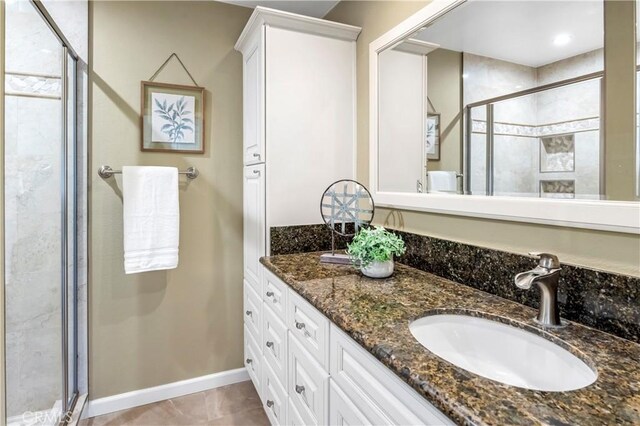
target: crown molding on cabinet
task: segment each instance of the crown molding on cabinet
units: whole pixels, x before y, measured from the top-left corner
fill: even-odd
[[[258,6],[254,11],[235,45],[235,50],[242,52],[254,32],[259,28],[266,25],[324,36],[353,41],[357,40],[362,28],[354,26],[301,15]]]

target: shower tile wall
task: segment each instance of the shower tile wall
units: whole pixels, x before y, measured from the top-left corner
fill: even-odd
[[[540,196],[540,181],[575,180],[575,198],[599,198],[599,149],[600,145],[599,124],[599,80],[579,84],[497,103],[494,108],[494,195]],[[464,104],[516,92],[540,85],[602,70],[602,49],[594,51],[536,68],[464,53]],[[573,133],[575,140],[575,172],[540,172],[541,138]],[[484,194],[486,177],[485,157],[486,130],[485,107],[472,111],[471,164],[471,190],[473,194]]]
[[[24,412],[50,409],[61,397],[62,382],[60,258],[61,210],[60,203],[61,159],[61,46],[28,1],[7,3],[6,44],[5,155],[5,233],[6,356],[7,417],[19,416]],[[80,209],[79,284],[79,316],[86,315],[86,246],[82,243],[86,235],[86,216],[84,209]],[[87,185],[83,172],[86,168],[85,131],[78,134],[81,142],[80,163],[80,185]],[[79,361],[81,374],[86,368],[86,351],[81,351]],[[79,319],[79,336],[86,334],[86,320]],[[86,190],[79,194],[79,206],[86,205]],[[86,390],[86,373],[78,384]],[[78,347],[83,348],[82,339]]]

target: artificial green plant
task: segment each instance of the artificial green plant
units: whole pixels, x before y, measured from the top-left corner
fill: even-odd
[[[362,268],[366,267],[373,262],[383,262],[393,259],[393,256],[401,256],[406,250],[404,242],[400,237],[381,226],[374,226],[376,227],[363,228],[355,235],[352,241],[348,246],[347,252],[355,265]]]

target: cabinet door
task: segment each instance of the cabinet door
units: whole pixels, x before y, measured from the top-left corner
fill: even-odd
[[[265,164],[251,166],[245,167],[244,172],[243,199],[244,233],[243,247],[244,253],[244,277],[249,284],[253,287],[258,294],[261,294],[261,266],[259,261],[260,257],[265,255]]]
[[[329,424],[334,426],[359,425],[370,425],[375,423],[356,407],[356,406],[336,384],[333,380],[330,380],[329,413]]]
[[[251,47],[244,56],[243,74],[243,160],[245,165],[260,163],[265,161],[265,149],[264,142],[265,138],[264,111],[264,50],[263,43],[264,37],[260,34]]]
[[[307,352],[294,336],[289,332],[289,365],[287,391],[292,402],[307,425],[325,425],[327,415],[328,387],[329,375],[315,360],[312,355]]]

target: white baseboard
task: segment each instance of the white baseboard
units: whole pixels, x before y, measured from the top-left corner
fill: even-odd
[[[239,369],[230,370],[149,388],[142,389],[89,401],[82,418],[88,418],[110,413],[143,405],[228,385],[249,380],[248,374],[245,368],[237,368]]]

